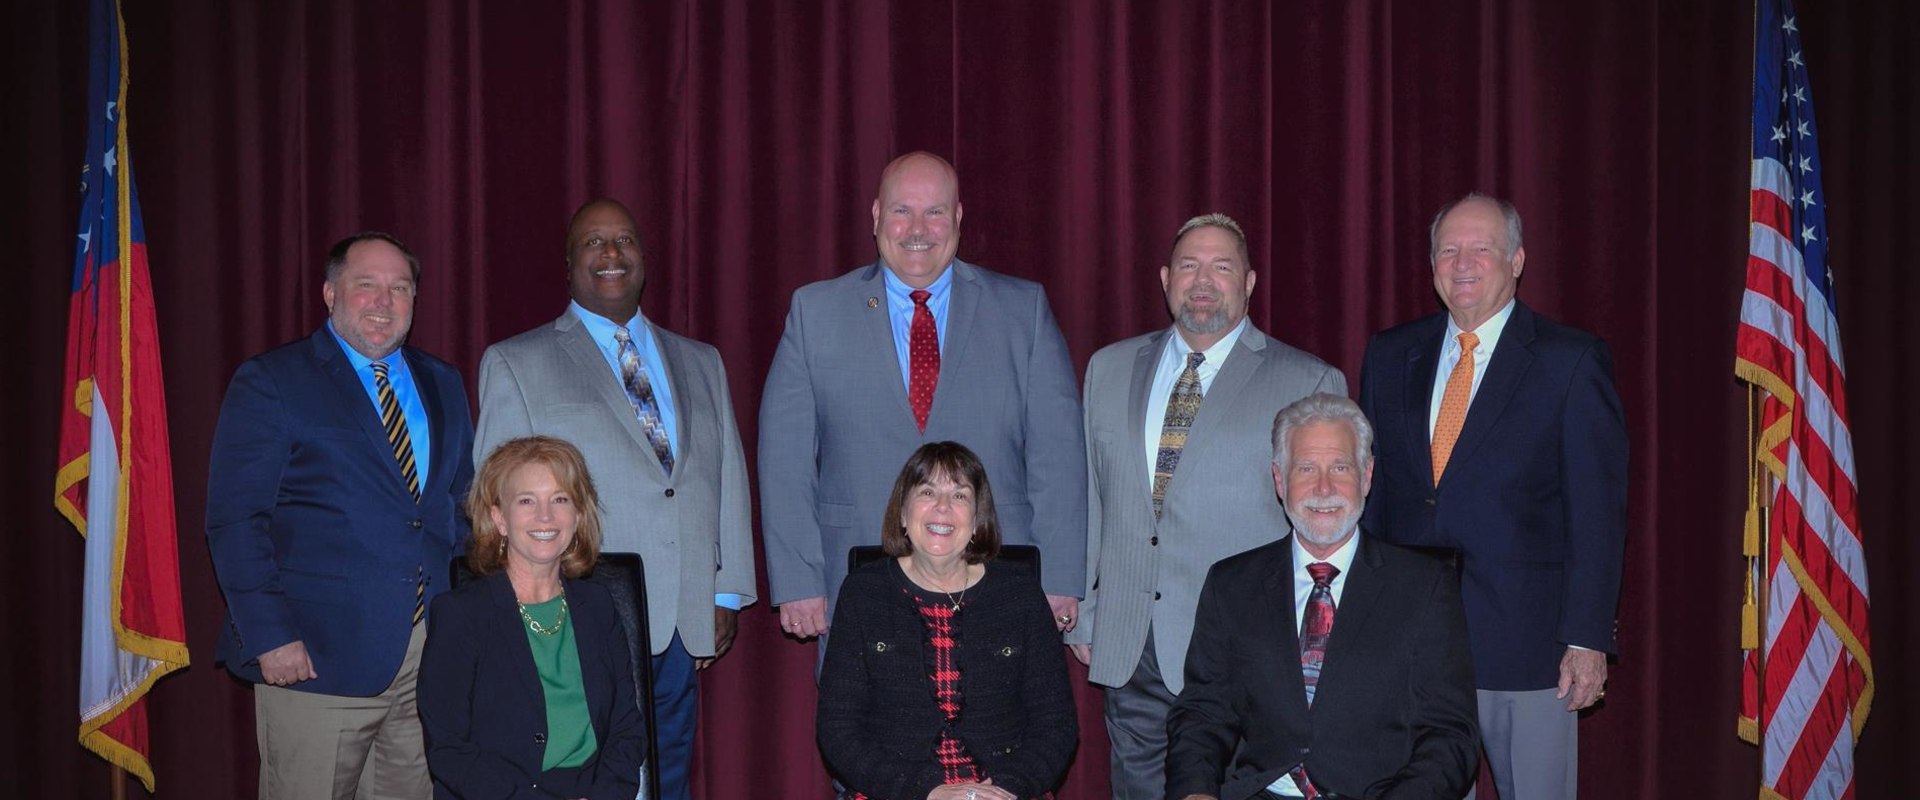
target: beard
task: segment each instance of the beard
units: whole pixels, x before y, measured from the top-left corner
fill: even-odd
[[[1286,507],[1285,512],[1295,532],[1308,542],[1324,547],[1339,544],[1355,529],[1364,509],[1364,501],[1346,508],[1344,513],[1333,519],[1322,518],[1317,515],[1308,520],[1305,510],[1298,512],[1290,505]]]

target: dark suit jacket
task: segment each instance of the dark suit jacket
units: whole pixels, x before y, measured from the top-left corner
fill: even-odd
[[[827,642],[817,712],[817,736],[825,761],[850,789],[884,800],[919,800],[942,782],[934,747],[945,720],[936,703],[929,675],[925,626],[913,601],[903,592],[907,580],[892,557],[853,569],[843,585]],[[1050,620],[1045,597],[1029,565],[996,559],[967,595],[966,606],[954,624],[963,708],[955,730],[993,784],[1024,798],[1040,796],[1060,782],[1077,742],[1077,726],[1060,637]]]
[[[1212,567],[1203,589],[1186,666],[1186,685],[1168,718],[1167,797],[1178,799],[1195,792],[1235,800],[1253,796],[1303,761],[1316,787],[1342,796],[1459,799],[1470,786],[1478,760],[1477,703],[1470,672],[1465,625],[1454,571],[1440,558],[1381,543],[1362,533],[1340,598],[1312,707],[1306,701],[1296,628],[1291,537],[1224,559]]]
[[[598,748],[592,759],[580,767],[541,771],[547,734],[545,697],[510,581],[503,572],[469,583],[437,600],[430,610],[429,633],[420,668],[418,703],[437,798],[506,798],[589,797],[598,800],[631,800],[637,795],[639,771],[647,748],[645,724],[637,705],[630,652],[609,593],[600,585],[567,579],[565,588],[590,716]]]
[[[1441,483],[1433,485],[1428,417],[1447,317],[1439,314],[1382,332],[1370,342],[1364,361],[1360,402],[1376,430],[1376,472],[1365,516],[1366,527],[1399,544],[1458,552],[1478,687],[1487,690],[1528,691],[1555,686],[1566,644],[1615,653],[1615,623],[1626,526],[1627,439],[1607,346],[1591,334],[1555,323],[1517,301],[1468,413]]]
[[[374,406],[334,336],[323,327],[307,338],[270,350],[243,363],[232,379],[222,406],[210,457],[206,529],[213,562],[229,609],[217,656],[236,677],[259,683],[259,654],[296,640],[303,641],[319,677],[289,687],[296,690],[343,696],[373,696],[385,690],[399,670],[410,635],[418,569],[425,567],[429,598],[449,588],[448,563],[467,535],[466,521],[458,510],[472,476],[472,423],[463,381],[455,367],[408,346],[401,349],[430,422],[431,463],[419,503],[409,493]]]

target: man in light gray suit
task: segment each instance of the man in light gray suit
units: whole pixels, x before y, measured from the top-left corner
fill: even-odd
[[[604,198],[582,205],[570,222],[567,244],[567,278],[572,302],[557,320],[489,347],[483,358],[479,378],[480,411],[474,456],[477,462],[503,440],[543,433],[572,441],[584,454],[603,503],[603,551],[637,551],[644,560],[653,666],[658,758],[655,768],[664,798],[688,798],[688,775],[697,709],[696,673],[727,652],[734,639],[738,609],[755,601],[755,577],[751,538],[751,503],[743,453],[722,361],[713,347],[658,328],[638,312],[645,274],[638,231],[626,208]]]
[[[1072,627],[1085,583],[1085,453],[1073,366],[1041,286],[955,259],[962,215],[956,172],[943,158],[912,152],[887,165],[872,210],[879,262],[796,290],[762,398],[759,447],[762,517],[771,593],[788,634],[802,639],[823,634],[829,625],[828,598],[836,597],[853,545],[877,544],[888,494],[899,468],[918,445],[950,439],[970,447],[987,467],[1005,543],[1039,545],[1043,582],[1058,628]]]
[[[1090,359],[1085,386],[1089,476],[1088,550],[1093,574],[1078,628],[1065,637],[1095,683],[1107,686],[1105,715],[1111,746],[1110,769],[1115,799],[1163,797],[1167,714],[1180,690],[1199,595],[1210,565],[1223,558],[1274,541],[1290,529],[1268,472],[1272,457],[1268,436],[1278,411],[1310,393],[1346,394],[1344,375],[1320,360],[1263,334],[1245,318],[1256,276],[1250,265],[1244,234],[1234,220],[1217,213],[1191,218],[1178,230],[1169,263],[1159,271],[1174,326],[1106,346]]]

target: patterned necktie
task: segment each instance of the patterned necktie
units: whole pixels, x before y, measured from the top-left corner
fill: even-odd
[[[1187,441],[1190,428],[1195,419],[1203,397],[1197,369],[1205,360],[1204,352],[1190,352],[1187,357],[1185,369],[1181,372],[1168,398],[1154,470],[1152,498],[1156,520],[1161,516],[1167,486],[1178,464]]]
[[[636,346],[625,326],[617,326],[614,333],[624,389],[642,427],[645,436],[665,472],[671,477],[674,466],[672,446],[661,418],[653,391]]]
[[[1334,621],[1335,607],[1331,592],[1331,582],[1339,573],[1339,569],[1328,562],[1312,562],[1306,567],[1314,582],[1303,616],[1300,639],[1302,676],[1309,706],[1314,702],[1317,685]],[[1307,777],[1303,763],[1290,773],[1297,787],[1305,798],[1316,798],[1318,794]]]
[[[386,363],[375,361],[372,365],[382,422],[395,458],[399,465],[406,487],[417,504],[421,497],[416,463],[407,423],[389,378],[389,368]]]
[[[936,322],[927,304],[931,292],[915,289],[909,295],[914,305],[909,338],[909,360],[910,364],[909,397],[912,412],[920,431],[925,431],[939,377],[940,355]]]
[[[421,495],[414,453],[407,424],[389,377],[389,367],[385,362],[377,361],[371,364],[375,379],[376,390],[383,426],[408,490],[417,504],[421,500]],[[424,594],[427,583],[423,565],[416,565],[416,600],[411,620],[417,624],[423,618],[425,609]]]
[[[1474,352],[1479,342],[1478,336],[1470,332],[1462,332],[1458,337],[1461,347],[1461,354],[1448,379],[1435,426],[1431,449],[1433,479],[1437,485],[1448,464],[1453,449],[1463,427],[1471,399],[1474,374]]]

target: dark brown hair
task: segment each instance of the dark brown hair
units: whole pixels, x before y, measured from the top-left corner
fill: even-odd
[[[893,487],[882,522],[881,542],[884,552],[895,557],[912,554],[913,547],[901,520],[909,494],[917,487],[944,475],[969,487],[974,493],[974,532],[963,555],[967,564],[979,564],[996,557],[1000,548],[1001,536],[991,490],[984,466],[976,455],[963,445],[948,440],[923,445],[912,454],[903,466]]]
[[[601,529],[598,497],[583,456],[574,445],[564,440],[546,436],[532,436],[510,440],[496,447],[488,456],[475,477],[465,503],[465,509],[472,523],[472,532],[467,545],[469,567],[477,574],[484,575],[499,571],[506,563],[505,535],[494,524],[491,512],[501,508],[508,478],[522,466],[538,463],[551,469],[559,486],[572,500],[579,513],[578,527],[572,542],[560,561],[565,577],[576,578],[590,572],[599,554]]]

